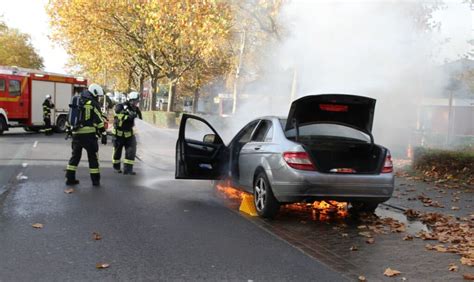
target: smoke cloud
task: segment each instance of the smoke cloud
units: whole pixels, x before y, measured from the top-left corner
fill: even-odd
[[[377,143],[387,146],[397,153],[402,154],[410,140],[411,132],[416,128],[417,114],[417,105],[423,96],[440,97],[447,83],[447,77],[440,71],[439,64],[440,59],[437,55],[442,39],[436,31],[430,32],[419,28],[415,23],[413,13],[419,2],[401,1],[300,1],[289,2],[283,9],[280,19],[284,26],[286,35],[283,40],[268,50],[262,62],[265,72],[259,80],[242,86],[239,94],[247,97],[239,100],[238,111],[230,124],[226,124],[224,136],[231,136],[244,124],[256,117],[267,115],[286,116],[290,107],[292,83],[296,81],[295,99],[309,94],[336,93],[346,93],[376,98],[377,102],[373,133]]]

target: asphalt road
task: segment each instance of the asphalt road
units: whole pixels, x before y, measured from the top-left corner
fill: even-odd
[[[245,280],[340,281],[346,278],[313,257],[307,255],[257,224],[232,210],[218,197],[208,181],[174,181],[174,151],[176,130],[160,130],[143,123],[139,123],[139,159],[136,166],[137,176],[124,176],[113,172],[111,168],[111,144],[100,147],[102,187],[96,188],[91,186],[85,158],[80,164],[78,177],[81,182],[71,194],[64,193],[64,169],[70,154],[70,141],[65,141],[62,135],[48,137],[38,134],[28,134],[16,129],[0,137],[0,281],[131,280]],[[111,266],[106,269],[96,269],[96,263],[107,263]],[[94,241],[92,232],[98,232],[103,239]],[[40,229],[32,228],[34,223],[41,223],[44,227]]]

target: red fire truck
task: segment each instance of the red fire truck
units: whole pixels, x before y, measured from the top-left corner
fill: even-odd
[[[13,67],[0,66],[0,134],[12,127],[22,127],[27,131],[38,131],[44,126],[42,105],[46,95],[51,95],[55,107],[52,111],[51,120],[56,131],[61,132],[65,130],[70,101],[72,96],[76,93],[80,93],[83,89],[87,87],[87,81],[83,78],[66,75],[50,73],[37,70]]]

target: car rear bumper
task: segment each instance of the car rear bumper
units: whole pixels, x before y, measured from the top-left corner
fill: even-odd
[[[390,173],[371,175],[339,174],[334,174],[293,170],[286,169],[284,175],[273,175],[272,184],[272,189],[275,196],[280,202],[296,202],[318,200],[354,201],[383,202],[389,199],[392,195],[394,188],[394,175]]]

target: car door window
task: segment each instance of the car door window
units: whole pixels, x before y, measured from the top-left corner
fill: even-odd
[[[271,126],[269,130],[268,130],[264,140],[264,142],[272,142],[273,138],[273,126]]]
[[[18,80],[10,80],[9,83],[9,95],[12,96],[20,96],[21,93],[20,88],[20,81]]]
[[[4,92],[5,90],[5,80],[4,79],[0,79],[0,92]]]
[[[268,132],[272,126],[272,125],[271,121],[267,120],[262,120],[259,124],[252,137],[252,141],[257,142],[264,142]]]
[[[246,143],[250,141],[251,139],[252,134],[255,128],[258,123],[258,121],[253,121],[241,130],[238,134],[236,138],[237,138],[238,143]]]
[[[184,136],[186,140],[191,140],[195,141],[204,142],[204,137],[207,135],[214,135],[214,133],[212,129],[206,124],[199,120],[195,119],[188,119],[186,123],[185,129]]]

